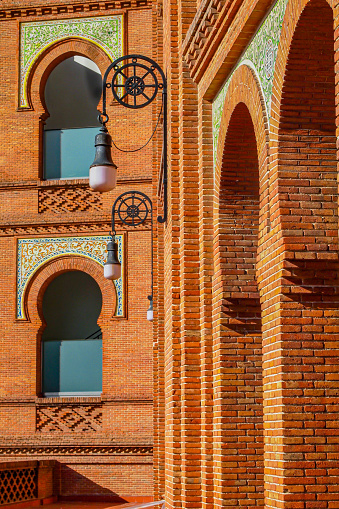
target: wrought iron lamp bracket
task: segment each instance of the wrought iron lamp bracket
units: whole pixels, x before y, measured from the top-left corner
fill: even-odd
[[[162,92],[163,126],[163,142],[162,173],[163,179],[162,184],[164,196],[163,202],[164,208],[164,212],[163,216],[158,216],[157,221],[160,223],[165,223],[167,219],[167,109],[167,81],[164,73],[160,66],[152,59],[148,57],[135,54],[131,54],[116,59],[107,69],[104,75],[103,82],[103,111],[99,116],[100,122],[105,126],[109,119],[106,109],[107,101],[107,89],[111,88],[114,98],[117,102],[125,107],[132,109],[140,109],[150,104],[156,97],[160,89]],[[109,81],[109,76],[113,70],[113,78]]]
[[[116,234],[115,225],[115,217],[117,216],[122,223],[127,226],[137,227],[143,224],[148,220],[150,221],[151,225],[151,270],[152,282],[151,284],[152,294],[148,297],[150,301],[153,300],[153,218],[152,211],[153,213],[152,201],[146,194],[139,191],[128,191],[118,196],[112,207],[112,237],[114,238]]]

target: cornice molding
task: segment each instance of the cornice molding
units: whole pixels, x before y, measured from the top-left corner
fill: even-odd
[[[274,0],[257,0],[255,4],[250,4],[248,0],[203,0],[189,29],[182,47],[183,57],[188,66],[191,77],[200,87],[200,91],[206,100],[212,101],[229,74],[232,70],[252,39],[268,12]]]
[[[230,12],[235,4],[240,5],[243,0],[204,0],[201,4],[187,33],[182,49],[183,55],[188,65],[192,78],[196,80],[197,69],[211,46],[215,44],[215,40],[218,30],[226,17]]]
[[[16,20],[19,18],[30,19],[35,20],[50,16],[54,19],[60,16],[61,17],[76,15],[83,13],[86,15],[91,14],[95,15],[99,14],[110,13],[113,11],[124,9],[150,8],[152,4],[151,0],[123,0],[119,1],[97,1],[76,3],[76,2],[70,5],[60,4],[41,6],[28,5],[18,8],[12,7],[0,8],[0,21]]]
[[[56,223],[36,224],[12,224],[0,225],[0,237],[7,236],[29,236],[34,235],[43,236],[47,235],[72,234],[79,233],[83,234],[98,233],[110,231],[111,227],[111,221],[106,219],[101,221],[91,222]],[[115,221],[119,226],[118,231],[137,231],[150,230],[151,225],[149,221],[140,226],[130,227],[125,225],[120,221]]]

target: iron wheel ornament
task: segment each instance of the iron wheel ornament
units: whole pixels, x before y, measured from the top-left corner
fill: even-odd
[[[158,93],[159,85],[154,66],[148,66],[138,61],[138,58],[133,58],[131,63],[122,64],[121,66],[117,66],[111,82],[112,92],[114,97],[117,102],[128,108],[137,109],[145,107],[153,101]]]
[[[122,194],[117,198],[113,206],[112,213],[112,230],[114,231],[113,217],[116,213],[122,223],[128,226],[138,226],[144,223],[147,219],[151,219],[152,211],[152,204],[148,196],[141,192],[137,191],[130,191]]]

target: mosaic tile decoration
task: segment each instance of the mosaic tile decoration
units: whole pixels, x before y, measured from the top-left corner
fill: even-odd
[[[231,75],[230,75],[213,103],[212,111],[213,123],[213,137],[214,163],[216,156],[216,152],[221,120],[226,94],[233,74],[240,65],[246,65],[252,69],[256,75],[260,84],[265,102],[268,121],[270,121],[271,101],[275,64],[280,38],[283,20],[287,4],[287,0],[278,0],[261,26],[237,64]]]
[[[18,239],[17,244],[17,307],[16,311],[17,319],[26,319],[24,307],[24,297],[27,286],[34,273],[44,264],[48,261],[64,255],[72,255],[83,256],[91,259],[103,266],[106,260],[107,252],[106,248],[107,242],[112,238],[109,236],[79,236],[75,237],[41,238],[32,238]],[[116,235],[116,239],[118,243],[118,250],[119,260],[122,266],[122,275],[120,279],[114,281],[116,290],[117,302],[115,316],[120,317],[125,317],[124,300],[125,291],[124,272],[124,235]]]
[[[123,55],[123,15],[118,15],[114,16],[96,17],[91,18],[58,20],[20,23],[20,54],[19,87],[19,108],[28,108],[27,85],[28,77],[33,65],[41,53],[56,42],[70,38],[77,38],[92,42],[103,50],[109,57],[112,61],[117,58]]]

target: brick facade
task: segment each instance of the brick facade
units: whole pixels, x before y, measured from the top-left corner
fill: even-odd
[[[43,99],[44,86],[52,69],[65,58],[78,54],[88,57],[95,62],[103,73],[111,62],[104,50],[89,41],[70,37],[49,46],[39,57],[29,76],[28,85],[29,109],[18,110],[19,22],[25,22],[76,19],[124,13],[124,53],[134,52],[152,56],[152,5],[146,0],[134,2],[95,2],[61,1],[51,6],[42,1],[30,2],[11,0],[0,3],[0,44],[1,66],[0,103],[1,161],[0,192],[1,196],[0,243],[2,250],[1,261],[1,351],[2,359],[0,377],[0,461],[34,461],[55,460],[54,482],[49,472],[39,472],[39,496],[44,498],[52,494],[60,496],[96,498],[124,501],[153,499],[152,448],[152,325],[146,319],[151,282],[150,223],[136,229],[117,224],[117,232],[125,235],[126,289],[126,317],[115,317],[116,294],[113,283],[104,279],[103,270],[95,261],[81,256],[67,255],[47,260],[32,276],[24,296],[27,320],[16,320],[16,304],[17,238],[107,235],[110,230],[111,207],[116,197],[123,192],[134,189],[152,195],[152,144],[135,156],[115,151],[113,158],[118,167],[118,186],[113,192],[103,195],[93,193],[89,188],[87,179],[44,181],[42,177],[42,138],[43,124],[48,114]],[[42,300],[45,289],[56,276],[68,270],[80,270],[92,276],[100,287],[104,303],[98,321],[103,334],[103,391],[101,397],[42,398],[41,393],[41,338],[44,327]],[[126,149],[134,149],[152,133],[152,108],[133,113],[112,103],[110,98],[107,110],[111,119],[109,129],[117,144]]]
[[[165,231],[159,231],[158,246],[161,251],[159,274],[165,279],[160,292],[154,332],[157,347],[156,388],[166,425],[157,414],[155,436],[164,438],[155,443],[155,457],[164,456],[155,463],[155,490],[159,496],[164,492],[168,508],[185,508],[254,507],[282,509],[339,508],[337,407],[338,403],[338,281],[337,87],[337,3],[322,1],[203,1],[172,1],[157,5],[163,16],[164,33],[163,58],[170,86],[169,117],[170,212]],[[221,117],[215,116],[219,100]]]

